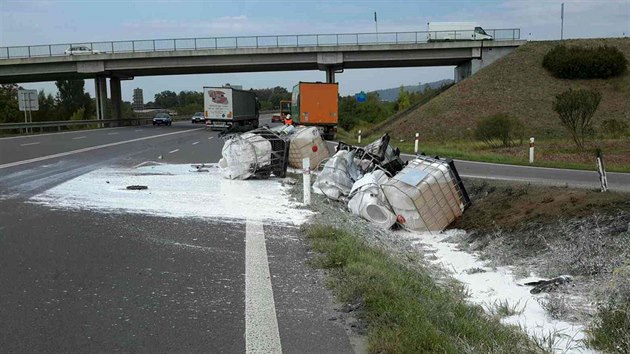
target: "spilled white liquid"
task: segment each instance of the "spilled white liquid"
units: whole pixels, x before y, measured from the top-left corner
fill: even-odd
[[[535,299],[544,294],[530,294],[531,287],[519,285],[528,282],[542,279],[537,277],[529,277],[516,280],[509,267],[489,267],[486,262],[478,259],[476,255],[459,249],[457,244],[443,241],[459,234],[465,234],[464,230],[448,230],[441,233],[398,232],[402,237],[413,239],[412,244],[434,253],[436,259],[430,261],[441,266],[446,270],[450,272],[452,277],[463,283],[467,288],[470,296],[468,300],[487,309],[496,302],[507,301],[511,305],[516,305],[517,310],[523,310],[520,314],[502,318],[501,322],[505,324],[518,325],[531,336],[541,339],[551,336],[555,337],[553,343],[554,351],[560,353],[598,353],[584,346],[585,328],[582,324],[576,324],[551,318]],[[474,268],[483,268],[485,272],[471,274],[467,272]]]
[[[289,188],[282,185],[280,179],[254,180],[232,180],[224,179],[218,167],[214,164],[206,166],[207,172],[195,172],[195,168],[187,164],[159,164],[133,168],[105,168],[93,171],[70,180],[31,198],[30,202],[58,208],[81,210],[93,210],[107,212],[134,213],[168,217],[199,218],[221,221],[230,221],[246,219],[297,225],[304,223],[312,213],[297,203],[289,201]],[[129,185],[139,185],[148,186],[147,190],[126,190]]]

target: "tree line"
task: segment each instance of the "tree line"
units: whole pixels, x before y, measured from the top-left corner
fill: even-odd
[[[343,129],[347,131],[357,128],[372,125],[383,121],[392,115],[409,109],[415,106],[423,104],[427,102],[431,99],[451,86],[450,84],[436,89],[428,87],[422,92],[409,92],[401,85],[397,100],[393,102],[381,101],[377,92],[368,92],[366,102],[358,102],[355,96],[345,96],[339,98],[339,126]]]
[[[85,91],[85,81],[81,79],[79,80],[59,80],[55,82],[58,92],[54,97],[51,93],[46,94],[42,89],[38,92],[39,110],[32,112],[33,121],[53,121],[75,119],[73,120],[96,119],[96,103],[89,93]],[[19,105],[17,97],[18,90],[23,88],[16,84],[2,84],[0,87],[0,123],[15,123],[24,121],[24,113],[19,111]],[[123,102],[121,109],[124,117],[133,117],[135,116],[131,108],[131,103],[127,102]],[[108,99],[105,105],[106,116],[110,116],[111,108],[111,100]]]
[[[144,105],[148,108],[153,108],[175,110],[180,115],[190,115],[203,110],[204,97],[202,92],[194,91],[182,91],[178,93],[168,90],[156,93],[153,100]],[[261,110],[279,109],[280,100],[291,100],[291,93],[284,87],[277,86],[273,88],[251,89],[257,96],[261,105]]]

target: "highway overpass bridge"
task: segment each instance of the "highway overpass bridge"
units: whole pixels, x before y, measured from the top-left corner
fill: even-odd
[[[16,83],[50,81],[62,79],[95,79],[98,119],[104,119],[104,106],[107,96],[106,79],[109,78],[112,104],[112,118],[120,118],[121,90],[120,81],[140,76],[173,75],[210,73],[321,70],[326,72],[326,82],[335,82],[335,74],[346,69],[396,67],[439,66],[455,66],[455,82],[465,78],[514,50],[523,43],[518,29],[485,30],[495,36],[493,41],[473,41],[427,42],[428,32],[410,32],[266,36],[123,41],[111,42],[62,44],[12,47],[0,47],[0,83]],[[67,55],[63,52],[71,46],[84,46],[97,53],[85,55]],[[466,31],[454,32],[455,38],[466,38]]]

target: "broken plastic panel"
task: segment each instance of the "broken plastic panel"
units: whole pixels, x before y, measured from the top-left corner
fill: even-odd
[[[363,147],[356,146],[344,143],[345,142],[338,142],[337,151],[344,150],[351,151],[355,151],[355,157],[359,159],[358,164],[360,166],[362,173],[368,173],[378,169],[383,169],[388,172],[389,176],[393,176],[404,168],[405,164],[400,158],[400,151],[398,148],[394,148],[389,144],[390,138],[388,134],[384,134],[381,138]]]

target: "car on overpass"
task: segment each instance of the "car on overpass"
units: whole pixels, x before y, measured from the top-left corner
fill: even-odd
[[[86,46],[71,46],[66,49],[64,53],[67,55],[76,55],[95,54],[101,54],[104,52],[90,48]]]
[[[191,118],[191,123],[195,124],[196,123],[201,123],[205,122],[205,119],[204,112],[196,112]]]
[[[163,124],[169,126],[172,124],[172,119],[168,113],[158,113],[153,117],[152,122],[154,126]]]

